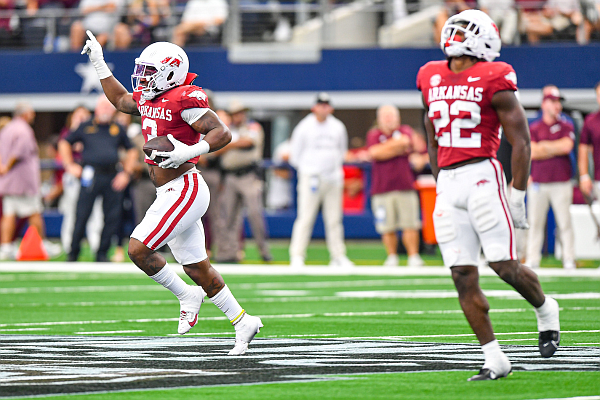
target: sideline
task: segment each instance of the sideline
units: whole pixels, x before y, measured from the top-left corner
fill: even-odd
[[[359,266],[348,268],[330,267],[326,265],[312,265],[297,269],[293,269],[288,265],[242,264],[235,265],[216,263],[212,265],[223,275],[261,275],[280,276],[289,275],[312,276],[450,276],[449,270],[442,266],[405,267]],[[116,263],[79,262],[75,263],[63,262],[0,262],[0,272],[52,272],[103,273],[116,274],[120,273],[131,274],[144,274],[132,262]],[[600,269],[592,268],[584,268],[573,270],[567,270],[560,268],[542,268],[534,270],[538,276],[559,277],[583,277],[600,278]],[[488,267],[480,267],[479,271],[481,276],[495,276],[495,272]],[[183,274],[183,269],[179,264],[169,263],[178,273]]]

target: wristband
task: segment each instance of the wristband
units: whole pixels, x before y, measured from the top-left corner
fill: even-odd
[[[513,187],[511,190],[510,198],[510,202],[514,204],[520,204],[524,202],[526,191],[517,189]]]
[[[210,145],[205,140],[201,140],[200,142],[194,145],[193,145],[195,156],[198,156],[209,153],[210,149]]]
[[[584,174],[580,176],[580,181],[587,181],[591,180],[591,178],[589,174]]]
[[[113,75],[110,69],[104,60],[103,59],[92,63],[94,66],[96,70],[100,80],[107,78]]]

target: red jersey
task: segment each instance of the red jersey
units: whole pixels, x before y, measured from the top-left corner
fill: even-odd
[[[171,134],[178,140],[188,145],[192,145],[198,143],[201,139],[201,134],[197,132],[182,118],[181,113],[184,109],[199,108],[209,108],[207,96],[205,92],[199,87],[192,85],[184,85],[172,89],[159,95],[151,100],[145,100],[141,98],[141,92],[137,91],[133,93],[133,98],[137,103],[137,107],[141,115],[142,125],[142,132],[144,136],[145,142],[157,136],[164,136]],[[152,165],[158,165],[154,162],[146,157],[145,162]],[[199,157],[196,157],[188,161],[196,164]]]
[[[496,92],[506,90],[517,91],[516,74],[511,66],[503,62],[490,62],[480,61],[461,73],[455,73],[450,70],[447,61],[432,61],[421,67],[417,76],[417,87],[422,93],[429,110],[428,115],[435,129],[435,137],[438,143],[438,164],[440,168],[471,159],[480,157],[495,158],[500,142],[500,123],[496,112],[491,103],[492,97]]]

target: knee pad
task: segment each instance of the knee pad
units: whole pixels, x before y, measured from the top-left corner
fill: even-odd
[[[452,217],[452,213],[451,209],[443,207],[436,207],[433,214],[434,228],[436,236],[437,243],[445,243],[454,240],[457,236],[456,228]]]
[[[510,257],[507,253],[506,246],[502,246],[498,244],[493,244],[483,248],[484,252],[486,258],[488,262],[497,262],[504,261],[510,259]]]
[[[487,193],[478,193],[469,199],[469,213],[473,218],[475,222],[477,230],[480,232],[484,232],[494,227],[499,221],[497,215],[492,206],[495,202],[491,201],[491,196]]]
[[[455,247],[451,247],[447,248],[442,251],[442,255],[443,261],[445,266],[450,267],[452,267],[458,264],[458,261],[461,254],[460,249],[459,249]]]

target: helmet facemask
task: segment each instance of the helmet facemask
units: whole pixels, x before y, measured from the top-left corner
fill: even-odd
[[[449,18],[442,30],[441,37],[441,47],[447,57],[458,57],[463,55],[467,55],[488,61],[492,61],[500,55],[500,50],[501,44],[498,31],[496,26],[493,22],[485,13],[475,10],[468,10]]]
[[[131,77],[133,90],[142,92],[142,98],[146,100],[151,100],[162,91],[157,89],[157,79],[159,75],[157,68],[151,65],[140,62],[137,60],[134,68],[134,72]]]

